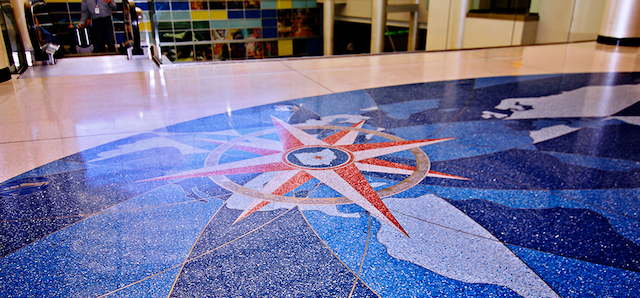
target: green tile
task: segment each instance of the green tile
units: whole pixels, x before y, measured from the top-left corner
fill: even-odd
[[[261,9],[277,9],[277,5],[276,1],[261,1]]]
[[[209,22],[212,29],[221,29],[228,28],[229,25],[228,24],[227,20],[213,20]]]
[[[292,8],[306,8],[306,1],[304,0],[293,0],[292,3]]]
[[[229,22],[229,28],[245,28],[245,19],[238,19],[234,20],[228,20]]]
[[[191,15],[190,11],[173,11],[173,19],[176,20],[189,20],[191,19]]]
[[[307,1],[307,7],[310,8],[316,8],[317,6],[317,1],[313,0],[311,1]]]
[[[207,30],[196,30],[194,31],[193,32],[193,36],[195,40],[200,41],[204,41],[211,40],[211,31]]]
[[[261,19],[246,19],[246,28],[257,28],[262,26],[261,21]]]
[[[191,22],[190,22],[186,21],[188,22],[174,22],[174,29],[177,30],[187,29],[191,29]]]
[[[193,28],[196,29],[209,29],[209,21],[193,21]]]
[[[169,21],[172,19],[171,12],[167,12],[159,11],[155,13],[158,19],[158,21]]]
[[[158,29],[161,30],[173,30],[172,23],[170,22],[159,22],[158,25]]]

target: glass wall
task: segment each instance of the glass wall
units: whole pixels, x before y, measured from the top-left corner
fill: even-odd
[[[427,26],[434,29],[427,34],[442,35],[448,41],[444,44],[435,45],[426,48],[434,50],[465,48],[478,48],[504,46],[559,43],[596,40],[604,12],[605,0],[432,0],[432,9],[428,12],[430,21],[440,18],[437,14],[446,14],[449,31],[437,30],[437,26]],[[435,3],[440,4],[434,9]],[[449,6],[443,5],[446,1]]]
[[[135,3],[144,11],[144,17],[140,27],[145,40],[151,40],[151,36],[157,36],[155,44],[159,49],[159,53],[162,63],[255,59],[274,57],[322,55],[322,34],[320,10],[315,0],[258,1],[197,0],[193,1],[157,0],[146,3]],[[158,31],[152,32],[152,25]],[[154,6],[151,13],[149,7]]]
[[[322,15],[324,0],[274,0],[252,1],[204,0],[185,1],[170,0],[135,0],[137,6],[143,10],[144,17],[140,25],[143,42],[156,47],[157,57],[164,63],[253,59],[277,57],[308,56],[322,55],[323,47]],[[387,0],[389,5],[417,4],[419,8],[417,49],[430,51],[589,41],[597,38],[606,0]],[[369,53],[371,38],[371,14],[372,2],[381,0],[335,0],[334,55]],[[387,13],[387,29],[384,37],[385,52],[406,51],[410,16],[407,12]]]

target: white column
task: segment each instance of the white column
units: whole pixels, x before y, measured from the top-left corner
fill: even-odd
[[[24,4],[27,0],[11,0],[11,3],[14,13],[15,20],[18,27],[18,30],[22,39],[25,50],[29,51],[33,50],[28,33],[25,16],[24,9]]]
[[[371,54],[382,53],[384,50],[384,35],[386,30],[387,4],[387,0],[372,0],[371,23]]]
[[[11,73],[9,68],[8,55],[4,41],[2,30],[0,30],[0,82],[3,82],[11,79]],[[2,15],[0,12],[0,17],[2,17]]]
[[[418,10],[414,11],[408,13],[410,14],[409,21],[409,27],[408,46],[407,50],[410,51],[414,51],[416,50],[417,38],[419,30],[419,24],[418,20],[419,14]],[[412,4],[418,4],[418,1],[412,1]]]
[[[640,0],[607,0],[605,6],[604,14],[598,38],[598,42],[608,44],[634,46],[640,46]]]
[[[334,30],[335,8],[335,0],[324,0],[323,7],[323,25],[324,47],[324,56],[333,55],[333,49],[334,45],[333,41],[334,37]]]
[[[464,25],[469,5],[469,0],[435,0],[429,2],[427,32],[427,40],[426,51],[457,49],[462,47],[462,39],[464,31]]]

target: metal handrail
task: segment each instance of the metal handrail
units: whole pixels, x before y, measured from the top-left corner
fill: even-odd
[[[142,55],[143,51],[141,47],[139,24],[139,20],[141,15],[141,11],[136,7],[134,2],[131,2],[127,0],[123,0],[123,5],[124,27],[126,40],[123,44],[127,49],[128,53],[135,55]]]
[[[48,23],[39,23],[37,16],[50,16],[45,2],[41,0],[32,0],[24,2],[25,14],[25,18],[27,25],[30,40],[34,50],[34,57],[36,61],[43,61],[48,60],[51,64],[55,63],[53,57],[61,47],[58,44],[57,37],[57,33],[53,24]],[[43,35],[47,33],[50,40],[47,40]],[[45,10],[36,13],[35,11],[40,9]],[[44,29],[43,26],[47,26],[49,30]]]

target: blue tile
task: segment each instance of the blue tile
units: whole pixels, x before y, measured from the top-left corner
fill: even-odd
[[[262,19],[262,27],[277,27],[277,20],[275,19]]]
[[[136,7],[141,9],[143,11],[149,11],[149,6],[147,2],[136,2],[135,5]]]
[[[244,15],[244,11],[240,10],[230,10],[226,13],[228,13],[228,18],[231,19],[241,19],[245,17]]]
[[[307,41],[307,51],[309,55],[316,54],[321,54],[322,52],[322,43],[323,41],[319,38],[309,38]]]
[[[261,10],[262,16],[262,18],[277,18],[277,10]]]
[[[263,28],[263,38],[277,38],[277,28]]]
[[[155,9],[158,10],[171,10],[171,3],[169,2],[155,2]]]
[[[260,10],[245,10],[245,16],[247,19],[252,18],[261,18],[261,15]]]
[[[171,2],[171,6],[172,10],[176,11],[177,10],[190,10],[190,6],[189,2]]]

